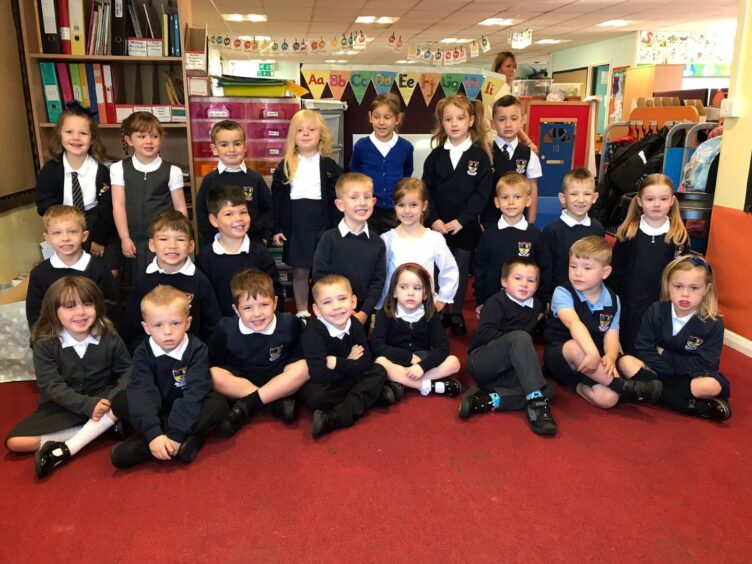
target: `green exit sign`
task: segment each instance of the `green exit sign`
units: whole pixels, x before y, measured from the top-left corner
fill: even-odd
[[[273,71],[274,69],[274,63],[259,63],[258,68],[259,71]]]
[[[269,70],[260,70],[256,73],[258,77],[272,77],[273,75],[273,71]]]

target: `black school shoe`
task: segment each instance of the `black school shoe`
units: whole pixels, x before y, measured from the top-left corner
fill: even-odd
[[[647,380],[643,381],[631,380],[625,380],[623,390],[620,397],[622,402],[649,403],[654,403],[658,401],[662,392],[662,382],[659,380]]]
[[[338,422],[336,413],[332,410],[315,410],[313,414],[312,429],[312,437],[316,438],[320,436],[333,431],[338,428]]]
[[[115,445],[111,452],[111,462],[114,467],[122,469],[130,468],[140,463],[146,462],[152,458],[151,452],[147,442],[141,435],[137,438],[129,441],[122,441]]]
[[[37,479],[42,479],[51,473],[53,469],[62,464],[71,458],[70,452],[66,444],[62,442],[48,441],[35,453],[35,475]]]
[[[231,437],[250,419],[250,415],[247,411],[244,402],[240,401],[237,401],[222,420],[218,426],[219,431],[226,437]]]
[[[396,399],[395,394],[388,382],[382,388],[380,394],[375,403],[375,405],[387,407],[395,403]]]
[[[208,435],[208,431],[204,431],[190,436],[183,441],[177,452],[177,457],[186,465],[190,464],[194,461],[202,447],[203,447]]]
[[[467,330],[463,316],[460,314],[452,314],[451,319],[451,331],[452,335],[459,336],[463,336],[467,334]]]
[[[726,401],[719,398],[712,398],[707,400],[701,399],[693,399],[689,401],[690,413],[692,415],[718,421],[722,421],[730,419],[732,415],[730,407]],[[698,407],[703,408],[698,410]]]
[[[525,414],[530,427],[533,432],[540,435],[554,435],[557,431],[557,427],[550,410],[547,399],[543,398],[527,400]]]
[[[296,412],[296,400],[292,397],[287,397],[282,399],[272,402],[270,406],[270,410],[273,416],[274,417],[283,420],[285,424],[290,424],[295,420]]]
[[[462,385],[457,379],[451,377],[440,379],[431,382],[431,392],[438,395],[444,395],[450,397],[455,397],[460,395],[462,391]],[[440,382],[444,384],[444,392],[440,393],[436,391],[436,383]]]
[[[449,313],[448,308],[447,309],[446,306],[441,315],[441,322],[443,327],[447,328],[451,326],[452,324],[451,314]]]
[[[459,418],[464,419],[476,414],[488,412],[493,410],[493,402],[489,393],[476,387],[472,387],[462,396],[459,409]]]
[[[107,430],[103,435],[112,440],[119,441],[117,442],[124,440],[126,436],[125,429],[122,421],[120,419],[114,423],[114,425]]]
[[[388,381],[386,385],[390,387],[393,393],[396,402],[400,401],[404,398],[405,390],[405,386],[398,382]]]

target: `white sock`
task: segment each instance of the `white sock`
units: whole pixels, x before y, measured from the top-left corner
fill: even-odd
[[[301,310],[296,313],[296,317],[309,317],[311,316],[308,310]]]
[[[435,393],[440,394],[446,393],[445,392],[445,383],[440,381],[435,381],[434,384],[434,389]]]
[[[82,429],[82,425],[76,426],[54,432],[48,434],[44,434],[40,436],[40,449],[47,441],[59,442],[63,442],[73,437]]]
[[[431,392],[432,382],[429,378],[422,378],[421,381],[421,386],[420,391],[421,395],[426,396]]]
[[[108,414],[104,414],[98,422],[91,419],[88,420],[77,434],[64,442],[70,451],[71,457],[78,453],[81,449],[114,425],[114,421],[110,418]]]

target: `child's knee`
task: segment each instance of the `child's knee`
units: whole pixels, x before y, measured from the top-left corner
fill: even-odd
[[[707,376],[703,377],[696,377],[691,380],[690,387],[692,395],[697,398],[710,398],[718,396],[721,393],[722,389],[720,382],[714,378]]]
[[[617,366],[619,373],[628,378],[634,377],[640,369],[644,367],[644,363],[635,357],[630,355],[625,355],[618,359]]]
[[[449,355],[446,360],[447,366],[453,373],[459,372],[461,365],[458,357],[453,355]]]
[[[562,354],[567,361],[571,364],[577,365],[584,357],[584,353],[579,345],[573,340],[568,340],[562,347]]]
[[[39,447],[40,440],[36,437],[11,437],[6,440],[5,445],[8,450],[14,452],[31,452],[37,450]]]

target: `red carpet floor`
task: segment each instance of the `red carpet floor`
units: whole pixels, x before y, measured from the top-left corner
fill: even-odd
[[[291,429],[264,413],[231,440],[212,437],[193,466],[154,462],[129,471],[115,471],[108,460],[112,443],[101,438],[42,483],[33,478],[33,457],[4,453],[0,466],[0,561],[229,562],[543,562],[748,562],[752,554],[750,460],[752,421],[748,408],[752,394],[745,380],[752,370],[752,360],[727,348],[721,366],[732,382],[733,417],[726,425],[684,417],[652,407],[623,405],[607,413],[560,389],[553,408],[560,430],[555,438],[533,436],[521,413],[487,414],[463,422],[457,418],[458,400],[411,395],[390,410],[376,409],[352,428],[313,441],[310,436],[310,413],[304,410]],[[14,422],[31,411],[37,396],[33,382],[1,385],[0,434],[5,435]],[[454,342],[454,352],[464,359],[468,340]]]

